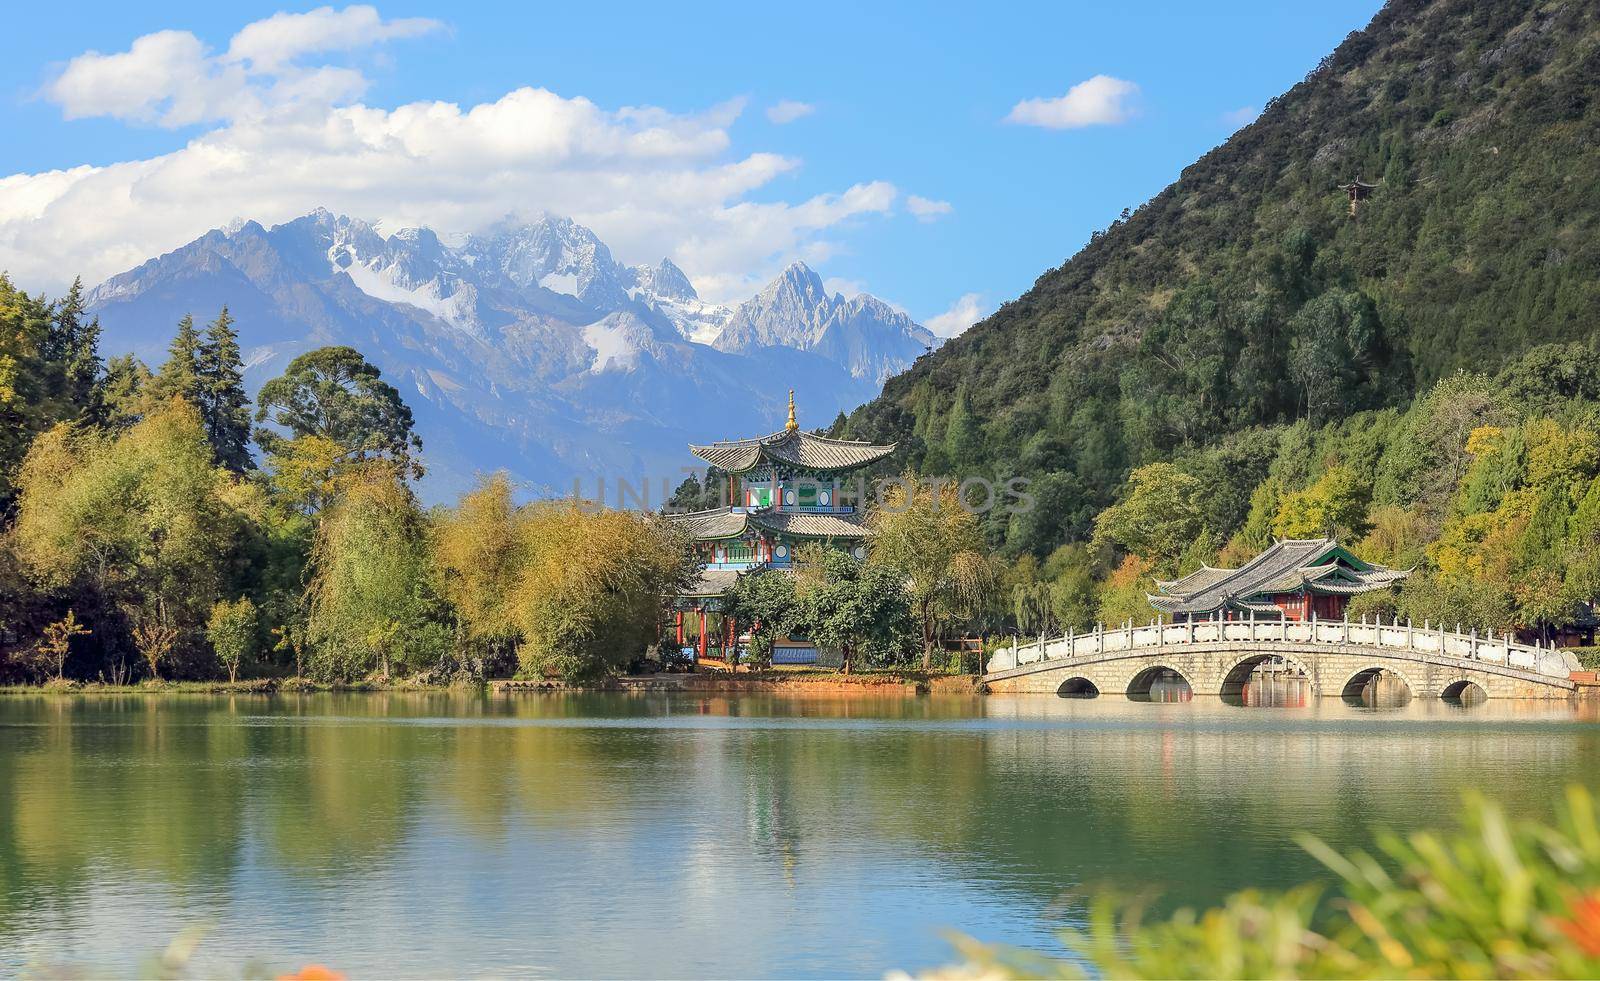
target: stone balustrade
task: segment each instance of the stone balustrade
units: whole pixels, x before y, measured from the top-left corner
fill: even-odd
[[[1148,653],[1171,647],[1237,642],[1269,650],[1274,643],[1290,645],[1316,644],[1447,657],[1510,667],[1564,680],[1581,666],[1571,652],[1546,646],[1519,644],[1509,637],[1424,624],[1353,621],[1297,621],[1244,619],[1171,623],[1155,622],[1141,626],[1129,623],[1109,630],[1100,625],[1093,631],[1023,644],[1017,642],[993,655],[986,667],[986,673],[1005,671],[1043,661],[1072,661],[1133,652]]]

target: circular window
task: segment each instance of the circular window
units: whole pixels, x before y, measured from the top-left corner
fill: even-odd
[[[774,548],[774,555],[780,559],[787,558],[788,554],[788,549],[786,545],[779,544]]]
[[[857,545],[852,551],[852,553],[856,559],[864,559],[866,555],[866,550],[864,545]]]
[[[829,491],[824,490],[824,491],[819,492],[818,498],[819,504],[826,506],[831,503],[831,496]]]
[[[796,498],[795,492],[791,489],[784,492],[784,504],[791,505],[795,504]]]

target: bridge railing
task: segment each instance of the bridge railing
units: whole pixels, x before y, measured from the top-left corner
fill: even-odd
[[[1102,657],[1109,654],[1222,642],[1317,644],[1367,647],[1446,656],[1509,666],[1563,679],[1581,666],[1573,654],[1557,648],[1517,643],[1507,636],[1447,629],[1442,626],[1356,621],[1297,621],[1244,619],[1167,623],[1158,621],[1142,626],[1129,623],[1109,630],[1099,625],[1093,631],[1023,644],[1017,640],[991,657],[985,669],[989,674],[1038,662]]]

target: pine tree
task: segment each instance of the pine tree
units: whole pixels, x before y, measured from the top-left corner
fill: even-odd
[[[59,376],[59,397],[63,417],[83,419],[97,425],[103,422],[102,364],[98,348],[101,327],[97,317],[85,323],[82,280],[76,277],[66,296],[58,303],[52,325],[51,353],[57,361]]]
[[[199,404],[210,441],[222,466],[236,473],[244,473],[254,465],[249,450],[250,426],[250,408],[242,377],[242,359],[232,318],[225,305],[216,319],[208,325],[205,338],[197,353],[196,364]]]
[[[983,435],[978,421],[973,415],[965,385],[958,387],[955,399],[946,422],[944,441],[948,464],[958,470],[969,470],[976,465],[983,448]]]
[[[159,370],[150,387],[151,397],[160,403],[175,397],[181,397],[197,407],[201,402],[201,386],[199,372],[200,339],[191,315],[186,314],[179,324],[177,332],[169,346],[169,357]]]
[[[147,389],[152,386],[154,377],[146,365],[132,353],[113,357],[108,361],[101,389],[99,425],[118,431],[129,429],[142,418]]]

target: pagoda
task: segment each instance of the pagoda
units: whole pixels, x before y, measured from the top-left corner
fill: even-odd
[[[738,644],[737,624],[724,615],[727,595],[740,574],[761,569],[791,570],[799,547],[813,542],[844,550],[858,559],[865,559],[870,532],[847,485],[851,472],[887,457],[896,447],[823,437],[799,429],[792,389],[785,428],[771,435],[689,446],[695,456],[727,474],[727,504],[715,509],[667,515],[692,538],[702,564],[698,582],[675,602],[678,645],[684,649],[686,629],[699,628],[693,644],[696,660],[705,658],[709,649],[729,650]],[[775,663],[812,663],[817,651],[807,643],[779,642],[774,651]]]
[[[1294,620],[1342,619],[1351,596],[1391,587],[1409,574],[1409,570],[1396,570],[1362,561],[1332,538],[1279,540],[1254,559],[1237,569],[1203,567],[1177,580],[1155,582],[1161,594],[1148,596],[1151,605],[1177,622],[1193,620],[1262,618]]]

